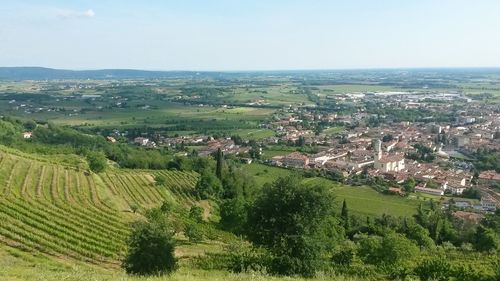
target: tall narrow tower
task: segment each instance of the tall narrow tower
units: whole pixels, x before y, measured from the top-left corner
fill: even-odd
[[[373,147],[374,145],[375,156],[374,154],[375,161],[377,161],[381,159],[382,157],[381,141],[380,139],[376,139],[374,142]]]

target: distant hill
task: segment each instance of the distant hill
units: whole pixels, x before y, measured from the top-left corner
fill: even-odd
[[[39,67],[0,67],[0,80],[37,80],[70,79],[114,79],[135,78],[155,78],[178,77],[211,76],[217,76],[221,73],[213,72],[178,71],[151,71],[143,70],[121,69],[86,70],[68,70]]]
[[[418,68],[368,69],[300,70],[282,70],[250,71],[155,71],[132,69],[111,69],[89,70],[75,70],[57,69],[41,67],[0,67],[0,80],[47,80],[70,79],[131,79],[180,78],[245,78],[261,76],[300,76],[317,79],[319,74],[324,78],[336,78],[340,79],[342,75],[351,75],[354,73],[366,75],[384,75],[399,76],[403,73],[410,73],[415,76],[419,76],[436,75],[440,77],[447,77],[452,74],[455,78],[458,75],[470,77],[474,77],[477,75],[500,74],[500,68]],[[349,83],[353,81],[350,77],[348,80],[342,79],[340,83]]]

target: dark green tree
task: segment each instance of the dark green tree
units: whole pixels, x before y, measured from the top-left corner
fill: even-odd
[[[343,224],[344,229],[348,232],[350,228],[350,222],[349,213],[346,201],[344,198],[341,213],[341,217]]]
[[[236,234],[243,234],[247,223],[247,204],[242,197],[235,198],[224,200],[220,207],[220,224],[223,229],[230,231]]]
[[[199,242],[203,240],[203,234],[199,227],[197,225],[190,223],[186,225],[184,232],[189,241],[194,243]]]
[[[138,222],[134,224],[128,243],[128,251],[122,265],[126,272],[130,274],[147,275],[156,275],[170,273],[176,269],[176,259],[174,255],[175,245],[172,235],[164,223],[149,220],[146,222]]]
[[[223,153],[221,149],[222,148],[218,148],[216,155],[216,175],[219,180],[222,180],[223,159]]]
[[[189,218],[196,222],[200,223],[203,222],[203,214],[204,210],[202,207],[195,205],[193,205],[190,209],[189,214]]]
[[[334,217],[335,209],[333,194],[325,186],[303,186],[299,178],[292,176],[285,178],[279,178],[271,185],[266,185],[249,211],[248,222],[248,238],[256,244],[264,246],[272,253],[273,257],[269,270],[274,273],[289,275],[298,274],[305,276],[312,276],[321,262],[321,258],[325,251],[334,247],[335,242],[340,236],[341,230],[334,227],[338,223]]]
[[[86,157],[89,167],[93,172],[98,173],[103,172],[106,168],[107,164],[107,160],[104,154],[100,152],[89,152]]]
[[[479,251],[489,251],[496,250],[500,248],[500,237],[492,230],[481,225],[477,227],[476,232],[474,235],[474,242],[475,248]]]
[[[158,187],[159,186],[165,185],[167,183],[167,179],[166,176],[162,175],[157,175],[154,177],[155,183]]]
[[[198,194],[202,199],[207,199],[211,197],[218,197],[222,195],[223,191],[222,185],[220,181],[211,171],[205,170],[202,174],[195,187]]]

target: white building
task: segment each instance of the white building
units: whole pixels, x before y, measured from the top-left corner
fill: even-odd
[[[392,171],[397,172],[401,171],[405,169],[404,155],[398,154],[387,156],[383,156],[382,154],[381,141],[377,139],[374,143],[374,149],[375,153],[374,158],[374,167],[378,170],[384,172],[390,172]]]
[[[144,146],[145,146],[149,143],[149,139],[147,138],[141,137],[137,137],[134,139],[134,143]]]

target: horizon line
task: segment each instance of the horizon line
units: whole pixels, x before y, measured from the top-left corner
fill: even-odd
[[[137,68],[63,68],[40,66],[0,66],[0,68],[37,68],[54,70],[71,71],[79,72],[80,71],[94,71],[117,70],[142,71],[151,72],[197,72],[228,73],[263,72],[305,72],[312,71],[310,72],[321,71],[352,71],[387,70],[462,70],[468,70],[466,69],[475,70],[487,69],[494,70],[500,70],[500,66],[440,66],[418,67],[358,67],[348,68],[350,67],[342,68],[300,68],[278,69],[280,68],[272,69],[244,69],[222,70],[218,70],[214,69],[210,70],[196,69],[159,69]]]

